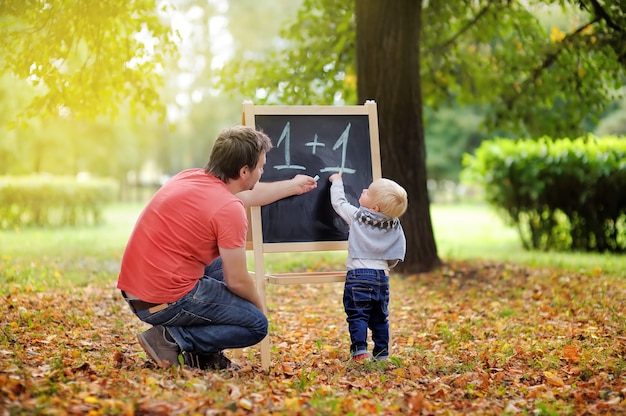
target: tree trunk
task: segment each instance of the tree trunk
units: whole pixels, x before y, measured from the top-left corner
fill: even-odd
[[[401,219],[407,239],[407,254],[404,262],[399,264],[395,270],[405,274],[431,271],[440,265],[430,215],[430,204],[427,190],[426,155],[422,111],[420,64],[420,44],[422,0],[397,0],[391,1],[369,0],[356,0],[357,49],[357,83],[359,101],[373,100],[377,103],[382,167],[383,176],[396,181],[406,189],[409,197],[409,208]]]

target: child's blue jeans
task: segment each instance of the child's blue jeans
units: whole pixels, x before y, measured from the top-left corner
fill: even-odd
[[[384,270],[366,269],[354,269],[348,271],[344,288],[343,301],[348,323],[351,342],[350,352],[353,357],[367,352],[367,330],[370,328],[374,345],[372,353],[375,358],[384,359],[388,357],[389,332],[388,313],[390,285],[389,287],[389,279]]]

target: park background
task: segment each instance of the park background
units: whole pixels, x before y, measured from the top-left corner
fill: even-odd
[[[626,134],[623,64],[617,58],[613,67],[602,54],[579,54],[578,76],[582,79],[590,61],[602,86],[586,85],[597,93],[593,107],[554,80],[553,88],[573,95],[530,97],[522,103],[543,113],[526,124],[494,122],[498,108],[485,97],[473,101],[460,89],[465,59],[479,61],[482,49],[468,40],[463,60],[447,58],[437,71],[426,58],[422,72],[424,81],[423,110],[426,186],[439,267],[394,276],[395,356],[391,366],[354,368],[346,364],[347,341],[340,304],[341,285],[270,288],[274,363],[268,373],[259,368],[257,350],[246,351],[250,362],[239,375],[152,369],[133,338],[142,328],[113,290],[121,253],[136,217],[151,194],[176,171],[205,164],[213,139],[221,129],[241,122],[241,101],[276,104],[355,104],[357,99],[356,73],[330,71],[312,39],[326,36],[339,50],[356,46],[338,36],[353,29],[352,2],[266,1],[179,1],[159,4],[156,20],[173,26],[178,34],[170,46],[164,33],[119,30],[109,43],[75,27],[77,14],[87,22],[125,22],[114,1],[81,10],[62,1],[48,2],[68,19],[50,23],[56,38],[27,28],[38,21],[37,10],[21,2],[4,2],[1,31],[9,36],[0,79],[0,174],[3,178],[64,176],[82,180],[112,177],[117,185],[114,201],[106,205],[99,223],[57,227],[9,227],[0,231],[3,303],[0,407],[10,414],[52,413],[133,414],[392,414],[397,412],[423,414],[579,414],[624,411],[624,269],[623,255],[528,251],[522,247],[514,227],[484,201],[482,188],[461,183],[462,157],[492,138],[608,136]],[[511,10],[500,24],[528,35],[513,22],[516,13],[522,23],[535,19],[546,44],[557,45],[588,21],[594,0],[585,11],[578,2],[480,2],[422,3],[426,11],[440,6],[441,20],[458,21],[458,34],[471,33],[463,24],[477,21],[486,10]],[[341,269],[345,253],[299,254],[269,256],[268,269],[294,271]],[[130,66],[145,78],[115,78],[115,51],[125,49],[125,36],[144,45]],[[308,51],[306,60],[321,78],[308,81],[309,71],[280,50],[298,51],[297,45]],[[605,2],[615,25],[624,24],[624,6],[619,2]],[[53,65],[16,70],[34,53]],[[512,84],[501,73],[502,87],[489,77],[476,86],[501,91]],[[281,86],[289,76],[297,81],[300,75],[308,87]],[[567,115],[568,99],[588,113]],[[602,35],[588,28],[586,43],[600,42]],[[422,28],[424,41],[435,38],[427,20]],[[95,44],[107,60],[93,58]],[[485,38],[510,33],[485,31]],[[153,2],[141,2],[128,7],[148,7]],[[71,45],[57,50],[43,45]],[[348,59],[339,52],[328,59]],[[532,53],[532,44],[518,45]],[[550,118],[546,104],[559,118]],[[423,56],[438,54],[422,49]],[[158,50],[157,37],[166,48]]]

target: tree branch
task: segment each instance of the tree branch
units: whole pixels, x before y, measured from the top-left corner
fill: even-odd
[[[439,45],[439,48],[446,49],[456,42],[456,40],[460,37],[473,26],[477,24],[480,19],[486,15],[493,3],[490,2],[477,13],[471,21],[470,21],[448,40]]]
[[[597,17],[603,19],[609,27],[620,33],[625,31],[625,28],[620,26],[612,20],[611,16],[607,12],[597,0],[590,0],[593,10],[593,11]],[[579,1],[581,6],[588,10],[587,6],[583,1]]]

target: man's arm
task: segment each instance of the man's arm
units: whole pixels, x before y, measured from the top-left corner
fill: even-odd
[[[312,177],[305,175],[296,175],[293,179],[271,182],[258,182],[252,190],[243,191],[236,194],[244,203],[245,207],[256,206],[261,206],[269,204],[283,198],[295,195],[299,195],[311,191],[317,187],[317,181]]]
[[[220,248],[219,251],[223,266],[224,280],[228,289],[233,293],[255,305],[259,309],[263,312],[263,306],[262,301],[258,293],[255,282],[247,270],[246,255],[245,247],[230,249]]]

